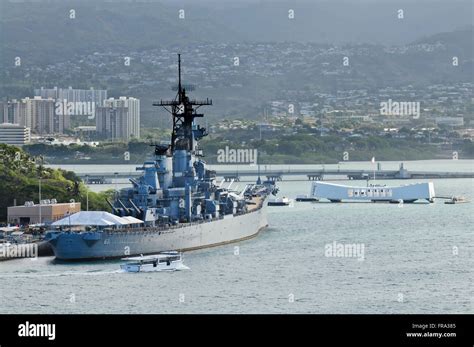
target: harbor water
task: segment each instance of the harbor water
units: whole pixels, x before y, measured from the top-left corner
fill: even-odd
[[[58,262],[52,257],[33,259],[18,259],[0,262],[0,313],[283,313],[474,313],[473,286],[474,179],[433,179],[437,196],[465,196],[471,203],[447,205],[440,198],[433,204],[344,203],[338,204],[301,202],[289,207],[268,207],[269,227],[251,240],[185,253],[183,262],[191,270],[168,273],[119,273],[120,260],[70,263]],[[405,163],[407,170],[472,171],[474,161],[431,161]],[[284,181],[279,183],[280,195],[294,198],[299,194],[309,194],[310,181]],[[357,244],[358,254],[341,254],[328,251],[332,246]],[[377,181],[377,183],[391,185],[406,184],[414,181]],[[365,185],[364,181],[351,181],[350,184]],[[96,185],[95,190],[114,187]],[[392,165],[383,163],[383,169],[392,169]],[[99,166],[97,172],[107,171]]]

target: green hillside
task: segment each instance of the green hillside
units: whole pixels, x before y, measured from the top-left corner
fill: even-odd
[[[39,177],[42,177],[42,199],[57,199],[58,202],[69,202],[72,198],[77,202],[81,202],[82,208],[86,208],[87,188],[74,173],[62,170],[51,169],[35,163],[35,159],[17,147],[0,144],[0,222],[5,222],[7,218],[7,207],[13,205],[15,198],[17,205],[22,205],[26,201],[39,201]],[[109,206],[105,200],[112,192],[99,193],[89,192],[89,210],[109,210]]]

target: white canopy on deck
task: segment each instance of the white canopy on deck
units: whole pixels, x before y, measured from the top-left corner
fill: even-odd
[[[61,219],[51,224],[53,226],[111,226],[115,225],[120,226],[134,224],[140,224],[144,222],[139,219],[129,216],[125,217],[120,217],[107,212],[101,211],[81,211]]]

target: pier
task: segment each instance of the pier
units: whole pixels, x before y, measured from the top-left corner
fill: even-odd
[[[322,181],[326,179],[355,180],[373,180],[375,175],[375,179],[440,179],[463,178],[474,178],[474,172],[455,172],[433,171],[409,171],[401,164],[399,170],[361,170],[339,169],[291,169],[291,166],[286,170],[278,170],[270,169],[260,170],[260,176],[272,181],[297,180]],[[78,173],[79,177],[92,184],[101,184],[112,183],[112,180],[123,179],[139,176],[142,172],[129,171],[125,172]],[[216,176],[227,182],[234,181],[236,182],[248,180],[253,180],[258,174],[257,168],[252,167],[246,169],[242,168],[238,170],[224,170],[216,169]]]

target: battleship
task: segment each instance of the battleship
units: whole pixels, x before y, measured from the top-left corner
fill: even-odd
[[[196,111],[202,106],[212,105],[212,100],[208,99],[200,101],[190,99],[181,81],[181,57],[178,53],[178,79],[177,94],[174,100],[154,102],[153,105],[163,107],[172,117],[172,131],[170,144],[153,144],[154,150],[153,157],[136,169],[142,172],[138,178],[130,178],[132,187],[119,190],[112,201],[108,201],[113,214],[104,212],[99,215],[82,211],[81,217],[68,216],[52,224],[52,228],[47,234],[46,238],[52,247],[56,258],[62,260],[76,260],[118,258],[126,256],[154,254],[169,250],[186,251],[220,245],[252,238],[268,225],[266,211],[268,196],[277,194],[278,190],[274,181],[261,181],[259,176],[255,184],[249,184],[240,191],[230,189],[230,184],[226,189],[217,183],[215,171],[207,169],[198,141],[208,134],[206,129],[196,124],[195,119],[205,117]]]

